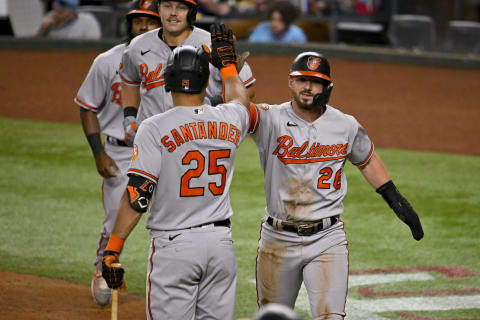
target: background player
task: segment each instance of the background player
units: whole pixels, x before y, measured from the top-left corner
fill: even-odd
[[[422,226],[416,213],[405,198],[400,194],[391,180],[381,159],[374,151],[374,146],[364,129],[355,118],[327,105],[333,86],[330,76],[330,68],[326,58],[315,52],[306,52],[297,56],[292,65],[288,81],[292,96],[292,100],[276,106],[260,105],[250,109],[253,129],[252,136],[257,145],[265,178],[266,214],[262,225],[258,251],[256,272],[258,304],[279,303],[293,308],[303,280],[308,294],[313,319],[343,319],[347,292],[348,260],[347,243],[342,221],[339,216],[343,213],[343,199],[347,192],[347,182],[343,169],[347,159],[359,168],[363,176],[383,197],[401,220],[409,226],[415,239],[420,240],[423,236]]]
[[[237,264],[234,253],[229,218],[233,214],[229,199],[229,189],[233,174],[234,159],[238,147],[249,129],[249,116],[246,108],[249,104],[248,93],[238,76],[231,29],[227,32],[224,26],[217,25],[212,35],[212,63],[221,70],[225,85],[225,95],[227,103],[213,107],[203,103],[209,76],[209,55],[201,48],[182,46],[175,49],[166,64],[166,89],[171,90],[175,108],[144,120],[134,140],[134,154],[128,171],[129,179],[126,191],[121,201],[121,206],[116,223],[103,257],[103,275],[109,285],[114,288],[122,286],[123,269],[111,265],[117,262],[125,240],[148,207],[147,227],[152,236],[149,258],[146,294],[147,319],[234,319]],[[223,49],[220,57],[218,47]]]
[[[204,44],[210,45],[210,34],[206,31],[193,26],[197,11],[197,2],[193,0],[180,0],[176,1],[160,1],[159,8],[162,24],[162,28],[147,33],[135,39],[123,55],[122,62],[123,67],[119,73],[124,83],[123,92],[123,103],[125,119],[124,125],[126,134],[126,143],[131,145],[137,128],[143,120],[153,115],[164,112],[173,106],[171,95],[165,91],[164,69],[168,58],[173,49],[180,45],[191,45],[195,47],[200,47]],[[211,98],[222,94],[222,83],[219,71],[211,65],[210,73],[211,75],[206,93],[207,103],[211,103]],[[252,75],[250,67],[246,63],[240,72],[240,77],[248,88],[250,96],[254,96],[253,84],[255,80]]]
[[[121,197],[127,183],[126,170],[133,151],[124,142],[122,99],[122,84],[118,72],[122,53],[134,37],[145,32],[159,27],[160,21],[156,4],[144,5],[137,0],[132,2],[129,11],[126,16],[128,38],[126,42],[118,45],[96,57],[89,71],[74,100],[80,107],[80,114],[82,126],[93,153],[96,164],[97,170],[103,178],[102,190],[103,194],[103,205],[105,212],[105,217],[94,264],[97,268],[91,284],[92,296],[99,305],[105,305],[110,302],[111,292],[101,275],[101,259],[115,221]],[[100,132],[106,136],[105,149],[101,141]]]

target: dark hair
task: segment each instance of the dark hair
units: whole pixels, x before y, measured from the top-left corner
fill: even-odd
[[[295,21],[298,17],[300,13],[298,8],[294,4],[287,0],[280,1],[270,1],[267,10],[267,16],[269,21],[274,11],[278,11],[281,16],[283,21],[287,27]]]

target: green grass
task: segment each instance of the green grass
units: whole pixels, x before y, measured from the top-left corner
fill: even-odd
[[[13,271],[69,280],[85,284],[89,284],[93,271],[92,263],[103,219],[101,200],[101,181],[80,125],[42,122],[0,118],[0,193],[0,270]],[[480,288],[480,238],[477,233],[480,228],[480,157],[451,154],[380,149],[376,152],[381,156],[398,188],[420,215],[425,231],[425,238],[419,242],[414,241],[407,226],[403,224],[364,180],[359,171],[350,164],[345,165],[349,189],[346,199],[344,219],[349,245],[351,270],[408,266],[445,266],[462,265],[477,273],[474,277],[453,279],[437,274],[434,281],[414,281],[384,284],[375,287],[376,291],[409,291]],[[251,317],[256,309],[256,294],[253,279],[260,220],[264,213],[263,173],[260,168],[257,151],[251,139],[246,139],[239,149],[230,195],[235,214],[233,218],[233,232],[238,263],[237,317]],[[121,260],[125,267],[128,291],[144,297],[146,260],[150,238],[144,226],[145,216],[128,239]],[[426,317],[471,318],[480,314],[480,308],[471,310],[424,311],[414,313]],[[402,319],[393,312],[385,312],[380,315],[388,319]],[[355,290],[349,289],[349,298],[363,299]],[[298,311],[307,317],[305,310]]]

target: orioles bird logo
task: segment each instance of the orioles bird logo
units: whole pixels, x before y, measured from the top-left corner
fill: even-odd
[[[308,69],[312,70],[316,70],[319,66],[322,60],[322,59],[318,57],[310,56],[307,60],[307,65]]]
[[[132,165],[138,156],[138,148],[136,144],[134,144],[133,152],[132,157],[130,163]]]
[[[152,4],[152,0],[140,0],[139,5],[140,8],[143,9],[148,9]]]
[[[187,90],[188,90],[190,85],[190,81],[188,79],[186,80],[182,80],[182,87]]]

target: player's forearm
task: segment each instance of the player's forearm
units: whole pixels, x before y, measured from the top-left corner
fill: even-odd
[[[381,186],[387,182],[391,180],[391,179],[382,160],[380,158],[375,152],[371,158],[369,162],[364,166],[359,168],[362,174],[367,181],[372,187],[376,189]]]
[[[97,116],[94,112],[81,108],[80,109],[80,118],[82,123],[82,127],[84,132],[86,136],[92,134],[96,133],[100,133],[100,127]]]
[[[242,104],[246,107],[248,107],[250,102],[249,98],[249,94],[243,83],[237,73],[235,67],[232,65],[228,67],[221,70],[223,80],[225,84],[225,101],[228,102],[235,100]],[[230,68],[230,71],[225,69]]]
[[[128,196],[126,190],[121,199],[120,209],[119,209],[117,217],[112,233],[118,237],[124,239],[126,239],[137,224],[141,217],[140,213],[132,209],[129,203],[127,198]]]
[[[139,87],[131,86],[127,85],[123,82],[122,89],[122,104],[123,108],[129,107],[133,107],[138,108],[140,101],[140,96]]]

